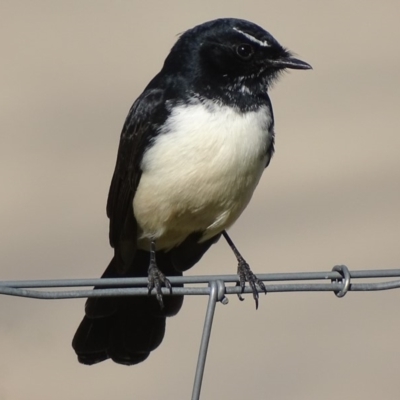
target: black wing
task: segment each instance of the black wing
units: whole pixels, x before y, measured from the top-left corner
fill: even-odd
[[[165,104],[165,91],[160,89],[146,89],[130,109],[121,134],[115,170],[110,187],[107,205],[107,215],[110,220],[110,226],[109,237],[111,246],[118,250],[128,264],[135,252],[136,234],[136,222],[134,218],[132,202],[141,177],[141,163],[144,152],[158,132],[159,126],[166,120],[168,113]]]

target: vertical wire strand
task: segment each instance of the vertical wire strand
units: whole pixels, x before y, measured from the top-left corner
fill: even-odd
[[[203,330],[199,352],[193,388],[192,396],[192,400],[200,400],[200,395],[205,366],[209,342],[211,334],[211,330],[217,301],[218,301],[218,281],[213,281],[209,283],[210,291],[209,299],[204,323]]]

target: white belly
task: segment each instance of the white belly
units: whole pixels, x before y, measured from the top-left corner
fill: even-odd
[[[155,240],[158,248],[167,249],[176,246],[192,233],[197,231],[204,232],[202,240],[206,240],[233,224],[247,205],[266,165],[266,150],[270,143],[272,132],[268,132],[271,120],[271,116],[267,107],[263,107],[256,112],[241,113],[227,106],[217,106],[211,102],[207,104],[197,104],[175,107],[162,131],[156,138],[154,143],[145,154],[142,163],[142,177],[133,201],[134,212],[139,228],[139,248],[148,249],[149,240]]]

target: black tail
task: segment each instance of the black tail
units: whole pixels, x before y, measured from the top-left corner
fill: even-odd
[[[86,301],[85,315],[73,339],[72,345],[78,357],[79,362],[90,365],[103,361],[110,358],[115,362],[126,365],[132,365],[144,361],[154,349],[158,347],[162,341],[165,333],[166,317],[175,315],[181,308],[183,301],[183,296],[164,296],[164,308],[162,309],[154,296],[131,296],[129,297],[90,298]],[[106,278],[117,277],[147,277],[147,271],[149,263],[149,253],[137,250],[131,270],[120,275],[122,269],[116,257],[112,259],[102,277]],[[157,264],[166,276],[179,276],[183,274],[173,268],[170,253],[156,252]]]

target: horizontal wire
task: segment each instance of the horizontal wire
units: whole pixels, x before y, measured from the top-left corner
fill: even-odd
[[[95,297],[140,296],[148,295],[147,285],[148,281],[147,277],[141,278],[118,278],[96,279],[76,279],[42,280],[0,281],[0,294],[39,299],[62,299]],[[322,280],[330,280],[330,283],[302,283],[266,284],[266,292],[315,292],[332,291],[337,293],[344,289],[343,275],[335,271],[324,272],[279,273],[267,274],[257,274],[258,278],[265,282],[277,281]],[[351,280],[348,291],[376,291],[400,288],[400,280],[366,283],[354,283],[353,279],[367,279],[400,277],[400,269],[388,269],[384,270],[371,270],[349,271]],[[238,283],[239,279],[237,275],[207,275],[201,276],[168,277],[171,283],[180,285],[205,284],[218,280],[227,283]],[[171,293],[167,288],[162,288],[163,295],[210,295],[210,287],[186,287],[173,287]],[[104,287],[104,289],[65,290],[55,291],[34,290],[31,288],[54,288],[85,287],[90,286]],[[225,286],[225,295],[238,294],[243,292],[239,286]],[[252,293],[251,288],[247,286],[243,293]],[[110,288],[110,286],[120,286],[117,288]],[[153,289],[151,295],[156,294]]]
[[[73,287],[92,286],[138,286],[147,285],[148,281],[148,277],[132,278],[128,278],[106,278],[84,279],[67,279],[45,280],[27,280],[5,281],[0,281],[0,287],[29,288]],[[263,281],[287,281],[310,280],[330,280],[341,279],[342,275],[338,272],[332,271],[326,272],[309,272],[281,273],[257,274],[258,278]],[[196,276],[168,277],[171,283],[176,284],[194,284],[207,283],[214,280],[222,280],[225,282],[238,282],[240,278],[236,275],[208,275]],[[381,278],[400,277],[400,269],[385,269],[381,270],[367,270],[349,271],[352,279],[373,278]]]

